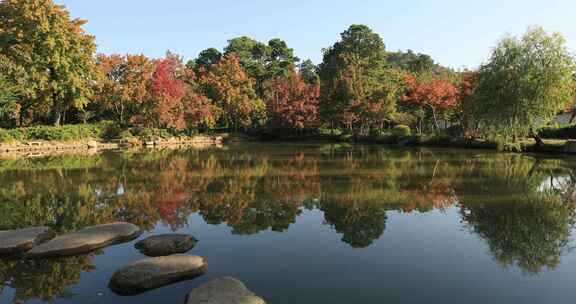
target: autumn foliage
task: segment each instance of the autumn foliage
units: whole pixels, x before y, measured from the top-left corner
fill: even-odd
[[[430,111],[436,129],[439,129],[438,119],[440,115],[445,114],[456,106],[458,102],[458,90],[454,85],[443,79],[434,79],[429,82],[420,81],[411,75],[405,75],[405,83],[407,92],[400,100],[404,103],[415,106],[425,111]],[[424,119],[423,115],[420,120]]]
[[[238,57],[233,53],[225,56],[208,70],[203,69],[200,74],[200,81],[202,88],[204,94],[213,101],[215,105],[225,113],[223,117],[223,122],[226,126],[236,130],[248,127],[256,120],[260,117],[264,118],[264,104],[258,97],[255,92],[253,86],[253,82],[248,76],[242,67]]]
[[[65,7],[55,4],[53,0],[0,0],[0,127],[7,129],[45,124],[103,123],[114,127],[114,136],[152,134],[145,128],[154,128],[163,134],[181,135],[220,129],[248,132],[304,134],[303,130],[315,131],[319,134],[343,134],[345,138],[394,139],[428,131],[468,137],[496,135],[508,140],[530,135],[541,144],[537,132],[560,112],[573,112],[572,121],[576,116],[573,104],[575,95],[574,60],[567,51],[563,37],[539,28],[531,29],[521,38],[505,38],[497,48],[489,63],[474,72],[453,70],[435,63],[430,56],[409,51],[389,52],[379,34],[366,25],[354,24],[341,33],[340,39],[323,50],[322,63],[316,64],[309,60],[301,61],[283,39],[274,38],[265,43],[246,36],[231,38],[225,47],[204,49],[195,59],[184,62],[182,57],[170,52],[163,58],[148,58],[143,55],[96,54],[95,38],[84,31],[85,20],[72,19]],[[9,135],[10,140],[23,140],[17,135]]]
[[[318,111],[318,107],[320,92],[318,84],[310,85],[302,80],[296,71],[292,71],[288,77],[278,77],[273,80],[269,88],[270,95],[266,102],[268,114],[269,124],[273,129],[286,128],[293,130],[298,130],[309,129],[317,126],[319,122]]]

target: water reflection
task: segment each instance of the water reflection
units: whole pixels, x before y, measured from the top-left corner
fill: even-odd
[[[341,236],[341,240],[353,248],[368,248],[385,233],[389,212],[409,213],[458,208],[463,225],[483,239],[495,260],[501,265],[518,267],[528,274],[535,274],[558,266],[562,256],[570,250],[571,231],[574,224],[574,204],[576,179],[574,163],[569,159],[544,159],[524,155],[432,150],[392,150],[373,147],[267,145],[256,149],[242,146],[229,150],[136,152],[78,156],[60,156],[38,159],[0,160],[0,230],[42,225],[48,225],[61,232],[73,231],[85,226],[119,220],[131,222],[150,231],[160,222],[176,230],[186,225],[190,214],[200,214],[208,224],[227,224],[235,235],[252,235],[267,230],[282,232],[290,228],[302,213],[314,209],[323,213],[325,223]],[[36,298],[47,300],[66,296],[66,288],[78,282],[81,273],[93,269],[91,256],[43,262],[22,260],[3,261],[0,265],[0,283],[16,290],[15,302]]]
[[[2,294],[3,288],[8,287],[16,291],[12,301],[14,303],[21,303],[33,299],[40,299],[46,301],[52,301],[55,297],[67,298],[72,296],[72,293],[66,289],[70,286],[79,282],[83,272],[90,272],[95,270],[92,261],[92,256],[79,256],[73,257],[40,261],[42,260],[15,259],[9,260],[2,260],[0,264],[0,294]]]

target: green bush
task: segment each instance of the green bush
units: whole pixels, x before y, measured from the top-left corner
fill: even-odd
[[[84,125],[67,125],[58,127],[48,126],[37,126],[25,128],[11,129],[8,130],[0,129],[0,142],[24,141],[31,140],[43,140],[66,141],[81,140],[91,138],[96,138],[101,136],[101,129],[99,125],[88,124]]]
[[[7,142],[20,141],[25,139],[25,136],[21,129],[0,129],[0,142]]]
[[[410,136],[411,134],[411,130],[409,126],[403,125],[396,125],[392,130],[392,134],[398,137],[403,137]]]
[[[342,131],[341,130],[336,128],[334,129],[321,127],[321,128],[318,129],[318,134],[324,136],[338,136],[342,135]]]
[[[348,133],[347,134],[343,134],[339,136],[340,141],[352,141],[353,139],[353,135]]]
[[[557,139],[575,139],[576,137],[576,125],[571,125],[569,126],[560,127],[558,126],[550,126],[542,128],[539,133],[542,138]]]
[[[174,135],[169,132],[169,131],[165,129],[149,128],[141,128],[137,129],[134,129],[132,133],[133,135],[144,138],[161,137],[159,138],[167,139],[173,137]]]

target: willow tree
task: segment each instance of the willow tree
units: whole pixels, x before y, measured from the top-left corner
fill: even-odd
[[[488,63],[481,66],[478,76],[477,99],[475,106],[475,112],[480,121],[481,128],[489,133],[498,135],[507,141],[511,140],[515,143],[520,137],[533,136],[539,145],[543,144],[537,134],[537,130],[551,121],[559,111],[565,108],[571,101],[573,92],[571,87],[574,68],[573,58],[566,48],[564,38],[558,33],[547,33],[542,28],[537,27],[528,30],[521,38],[509,37],[502,39],[494,50]]]
[[[82,28],[86,21],[78,19],[71,19],[67,10],[62,6],[54,4],[52,0],[5,0],[0,3],[0,53],[26,71],[24,81],[29,93],[26,98],[37,103],[47,103],[51,113],[51,119],[54,125],[59,125],[65,113],[72,108],[81,109],[88,101],[95,76],[95,66],[93,57],[96,47],[93,36],[86,34]]]

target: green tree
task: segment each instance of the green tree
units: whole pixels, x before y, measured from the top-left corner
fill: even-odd
[[[519,137],[533,136],[539,145],[543,143],[537,135],[537,130],[551,121],[559,111],[565,108],[571,101],[573,92],[571,87],[574,70],[573,58],[566,48],[564,38],[558,33],[547,33],[540,27],[529,29],[521,38],[509,37],[502,39],[494,50],[488,63],[480,67],[478,78],[478,86],[476,92],[475,112],[481,122],[481,128],[485,131],[499,135],[507,141],[511,139],[515,142]]]
[[[294,54],[293,49],[289,48],[286,42],[277,38],[272,39],[266,44],[253,39],[249,37],[244,36],[229,40],[228,45],[224,50],[225,56],[234,53],[239,59],[242,66],[245,70],[249,77],[255,80],[254,87],[258,96],[262,98],[265,93],[265,82],[278,76],[288,76],[291,70],[291,66],[295,65],[300,60]]]
[[[324,121],[332,125],[344,125],[351,129],[357,124],[364,130],[371,119],[364,119],[366,113],[377,114],[378,121],[390,119],[394,112],[398,88],[401,84],[398,73],[394,73],[386,65],[386,57],[385,46],[380,36],[364,25],[353,25],[341,34],[341,40],[337,42],[331,47],[325,50],[323,61],[319,67],[319,74],[321,82],[321,94],[320,113]]]
[[[411,50],[409,50],[405,52],[400,51],[387,53],[387,61],[389,66],[393,68],[400,69],[408,71],[412,73],[419,73],[433,70],[437,68],[440,68],[428,54],[415,53]]]
[[[0,55],[0,127],[14,127],[19,119],[20,109],[20,105],[18,102],[18,97],[22,88],[19,87],[16,81],[17,78],[14,72],[14,68],[5,58]]]
[[[218,50],[214,48],[209,48],[202,51],[194,61],[188,63],[187,66],[189,68],[193,68],[197,70],[202,67],[207,68],[213,65],[218,63],[222,57],[222,53]]]
[[[311,85],[317,84],[320,82],[317,70],[318,68],[310,59],[303,61],[298,67],[299,75],[300,73],[300,78],[306,82],[308,84],[313,84]]]
[[[94,37],[85,33],[81,26],[87,22],[79,19],[71,19],[67,10],[62,6],[54,4],[52,0],[8,0],[0,2],[0,49],[0,53],[25,70],[24,80],[30,94],[26,97],[37,102],[48,102],[51,115],[51,120],[54,125],[60,125],[66,113],[72,109],[82,109],[87,103],[96,74],[93,56],[96,48]]]

